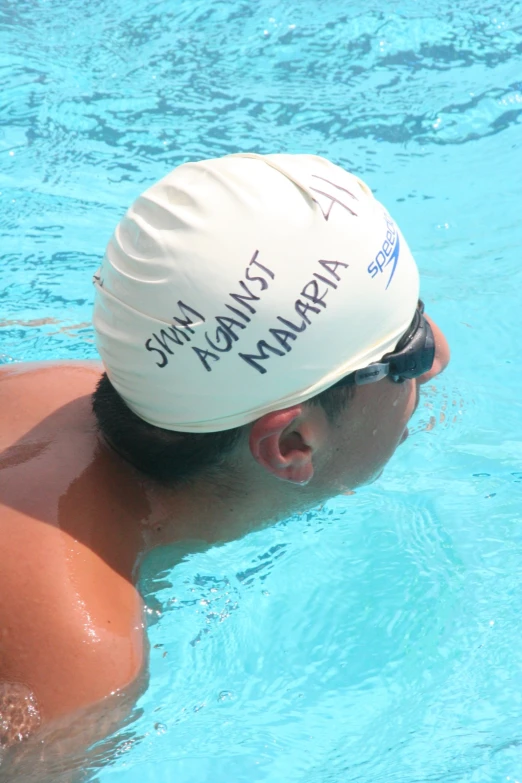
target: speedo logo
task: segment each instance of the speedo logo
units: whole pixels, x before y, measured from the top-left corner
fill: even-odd
[[[386,228],[386,235],[381,247],[375,258],[369,265],[367,271],[373,279],[381,274],[389,274],[385,289],[389,287],[395,273],[399,257],[400,247],[400,241],[396,225],[388,215],[385,216]]]

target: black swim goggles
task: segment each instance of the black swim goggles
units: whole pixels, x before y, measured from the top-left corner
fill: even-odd
[[[429,371],[433,365],[435,354],[435,342],[432,329],[424,314],[424,303],[419,300],[412,322],[399,341],[394,351],[385,354],[380,362],[373,363],[366,367],[353,372],[336,382],[331,388],[352,385],[362,385],[378,381],[387,376],[393,381],[399,383],[407,379],[414,379]]]

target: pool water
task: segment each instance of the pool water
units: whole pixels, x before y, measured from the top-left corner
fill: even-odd
[[[426,390],[409,437],[376,485],[333,500],[323,508],[172,566],[168,549],[155,554],[145,566],[142,582],[150,619],[151,680],[135,723],[122,736],[116,758],[95,774],[99,783],[261,783],[424,783],[430,781],[488,783],[522,780],[522,260],[522,2],[475,0],[324,2],[168,0],[0,0],[0,362],[96,357],[90,320],[93,295],[91,280],[112,229],[134,197],[178,163],[239,151],[317,153],[361,174],[397,220],[418,260],[427,309],[444,329],[454,352],[449,370]]]

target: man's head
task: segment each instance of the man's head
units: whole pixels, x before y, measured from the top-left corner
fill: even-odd
[[[290,423],[297,420],[296,409],[268,414],[251,425],[244,425],[226,430],[207,433],[190,433],[178,432],[157,427],[143,420],[130,409],[112,385],[105,372],[100,379],[93,397],[93,409],[101,432],[113,448],[144,474],[167,486],[179,486],[203,477],[215,477],[217,483],[238,464],[238,452],[243,447],[252,448],[252,455],[258,461],[267,465],[269,472],[274,473],[274,466],[269,463],[266,453],[269,433],[276,434],[284,441],[284,431]],[[354,388],[327,389],[300,407],[300,414],[318,407],[328,421],[334,423],[352,398]],[[272,442],[272,451],[278,447]]]
[[[98,347],[108,373],[95,396],[95,411],[107,438],[122,453],[148,474],[169,463],[162,478],[194,474],[246,450],[260,470],[296,485],[329,484],[333,491],[368,481],[381,470],[402,436],[417,399],[417,382],[407,373],[393,383],[393,364],[383,360],[413,328],[419,343],[420,325],[414,321],[419,288],[417,267],[397,226],[362,181],[323,159],[306,155],[238,155],[179,167],[138,198],[116,230],[95,279],[97,291],[94,318]],[[366,385],[334,388],[346,375]],[[379,366],[379,381],[363,368]],[[331,461],[344,464],[336,476]]]
[[[396,383],[387,376],[374,383],[330,387],[304,403],[266,414],[250,424],[213,433],[183,433],[159,428],[146,422],[131,411],[104,373],[93,397],[93,407],[100,429],[109,443],[126,459],[144,474],[167,486],[177,487],[202,479],[216,486],[224,481],[229,488],[246,466],[246,474],[252,474],[247,462],[257,470],[288,484],[300,487],[310,485],[314,497],[319,500],[357,487],[375,479],[408,433],[407,424],[419,401],[419,387],[441,373],[449,362],[449,348],[443,334],[431,319],[426,316],[435,339],[435,353],[431,368],[414,379]]]

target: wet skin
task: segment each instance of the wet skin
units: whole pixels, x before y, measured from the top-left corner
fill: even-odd
[[[249,487],[266,480],[269,493],[274,483],[272,507],[261,508],[259,519],[249,519],[246,509],[252,506],[252,496],[232,514],[229,500],[206,498],[205,514],[201,502],[195,511],[189,498],[162,491],[116,454],[98,435],[89,400],[102,369],[100,364],[68,362],[6,366],[0,370],[0,533],[2,540],[0,571],[0,683],[18,683],[35,694],[44,723],[91,704],[135,681],[147,663],[141,598],[135,586],[141,557],[154,546],[176,542],[190,550],[190,539],[206,546],[235,538],[285,513],[280,500],[287,484],[268,451],[250,459]],[[418,402],[418,386],[443,370],[450,358],[446,341],[434,324],[437,347],[434,369],[417,381],[395,384],[387,379],[357,390],[348,410],[333,427],[325,422],[320,409],[315,408],[301,433],[288,435],[289,450],[309,432],[316,465],[312,478],[292,486],[305,497],[304,506],[375,479],[404,437],[406,425]]]

